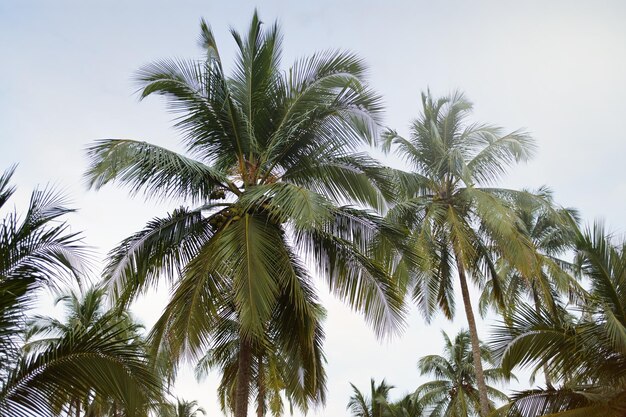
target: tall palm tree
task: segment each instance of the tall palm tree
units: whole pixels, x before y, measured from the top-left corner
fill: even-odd
[[[108,345],[110,352],[114,352],[108,360],[130,375],[121,380],[112,382],[123,384],[124,380],[134,386],[128,390],[133,397],[132,402],[107,388],[105,389],[95,386],[80,395],[68,395],[64,392],[59,392],[54,399],[55,406],[64,405],[69,415],[81,416],[81,412],[91,417],[114,415],[113,409],[118,413],[144,415],[161,400],[160,393],[154,388],[160,386],[159,377],[152,371],[152,366],[145,358],[147,354],[145,342],[139,333],[142,326],[136,323],[127,311],[105,311],[105,292],[103,288],[90,287],[80,295],[72,291],[57,298],[56,303],[63,303],[65,310],[65,317],[63,321],[47,316],[36,315],[30,322],[27,337],[27,342],[23,349],[31,353],[56,349],[63,343],[86,334],[98,335],[101,340],[92,339],[87,342],[94,346]],[[135,410],[126,410],[131,406]]]
[[[476,382],[476,370],[473,359],[469,332],[465,330],[458,333],[452,341],[446,333],[442,332],[445,343],[444,348],[444,356],[438,355],[431,355],[423,357],[419,360],[418,365],[421,374],[434,376],[435,380],[421,385],[415,392],[415,397],[420,405],[425,409],[425,415],[432,417],[467,417],[480,415],[480,400]],[[509,380],[499,368],[494,367],[484,370],[485,379],[490,382],[501,382]],[[503,402],[508,401],[508,397],[503,393],[495,388],[487,386],[490,409],[493,409],[496,401]],[[481,356],[484,362],[491,366],[495,365],[490,351],[485,345],[481,344]]]
[[[281,35],[276,23],[263,30],[256,11],[246,35],[231,31],[238,49],[231,76],[225,74],[213,33],[205,22],[201,22],[201,44],[206,52],[204,61],[163,60],[143,68],[139,73],[142,99],[153,94],[163,95],[178,115],[176,125],[182,132],[187,156],[142,141],[105,139],[89,146],[90,167],[86,174],[90,185],[97,189],[114,180],[129,187],[133,194],[143,190],[148,196],[183,199],[197,206],[193,209],[183,208],[149,223],[146,228],[122,242],[112,253],[105,275],[110,289],[121,302],[126,304],[164,275],[173,286],[173,296],[154,332],[155,342],[168,337],[172,358],[185,354],[198,359],[209,349],[212,332],[220,307],[233,300],[240,340],[234,417],[246,416],[250,394],[253,345],[266,343],[268,323],[278,320],[281,331],[290,332],[312,319],[314,308],[304,296],[312,278],[302,261],[310,262],[337,295],[363,314],[380,335],[397,327],[402,317],[402,298],[396,294],[383,265],[370,257],[369,241],[385,224],[369,212],[350,206],[356,204],[379,208],[391,193],[388,172],[358,148],[373,141],[381,109],[380,100],[364,83],[365,65],[352,53],[336,51],[323,52],[297,61],[287,72],[281,70]],[[309,357],[314,357],[314,332],[300,337],[298,349]],[[305,378],[316,378],[317,372],[306,373]]]
[[[357,417],[383,417],[388,415],[389,401],[389,393],[394,387],[387,384],[384,380],[377,386],[373,377],[370,382],[370,391],[369,396],[361,392],[355,385],[351,384],[354,392],[349,401],[347,407],[351,412],[352,416]]]
[[[575,264],[589,281],[589,293],[576,315],[563,310],[558,316],[544,309],[537,311],[530,307],[521,308],[514,314],[510,325],[496,328],[494,344],[503,368],[509,370],[516,366],[546,367],[548,371],[562,386],[528,391],[517,395],[512,403],[503,410],[509,416],[533,417],[548,414],[558,416],[602,416],[611,417],[624,416],[626,408],[626,241],[614,241],[607,236],[601,224],[596,224],[594,228],[578,235]]]
[[[428,318],[437,309],[441,309],[447,318],[454,316],[454,271],[456,270],[470,333],[481,407],[481,416],[486,417],[489,405],[482,366],[481,353],[475,318],[470,296],[468,278],[480,286],[488,279],[492,279],[495,295],[500,296],[502,292],[495,260],[504,256],[523,276],[532,276],[538,269],[532,242],[522,233],[520,220],[507,201],[516,191],[488,187],[504,174],[508,165],[529,159],[534,148],[531,138],[521,130],[504,135],[501,129],[490,125],[471,123],[467,121],[473,105],[459,92],[447,97],[435,99],[429,94],[422,94],[423,114],[411,125],[411,136],[408,140],[389,130],[384,136],[384,148],[387,152],[393,147],[412,167],[414,171],[403,175],[400,182],[406,190],[406,200],[398,203],[387,214],[391,220],[407,225],[412,232],[412,240],[417,253],[421,254],[420,268],[400,268],[401,271],[413,271],[409,277],[414,283],[414,297]]]

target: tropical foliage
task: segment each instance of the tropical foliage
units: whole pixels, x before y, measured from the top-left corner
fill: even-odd
[[[306,412],[311,402],[324,401],[326,377],[324,366],[325,361],[322,349],[323,333],[320,324],[325,312],[322,307],[312,302],[313,312],[312,320],[306,323],[307,328],[295,329],[292,334],[275,327],[275,322],[268,323],[268,336],[266,343],[252,345],[252,360],[250,365],[251,379],[251,391],[255,400],[257,416],[262,417],[269,412],[274,416],[281,416],[284,412],[283,397],[287,399],[291,409],[294,405]],[[220,405],[223,412],[234,411],[239,355],[241,347],[238,322],[231,303],[230,309],[222,310],[220,321],[215,324],[215,333],[210,349],[199,361],[196,367],[196,376],[201,379],[208,375],[211,370],[218,369],[222,375],[218,389]],[[297,355],[298,333],[314,335],[313,357],[311,361],[316,367],[317,377],[301,381],[299,369],[305,369],[310,363],[302,363],[301,358]]]
[[[105,289],[92,287],[88,289],[81,295],[71,292],[57,298],[57,303],[63,303],[65,307],[65,321],[45,316],[36,316],[29,324],[25,349],[29,354],[63,350],[63,345],[85,337],[84,343],[93,351],[83,353],[88,357],[82,360],[78,351],[72,352],[79,360],[75,366],[82,366],[86,372],[92,368],[94,377],[110,383],[112,388],[95,383],[80,396],[61,391],[55,394],[54,402],[59,411],[65,409],[72,415],[104,416],[120,414],[127,415],[147,416],[149,411],[163,401],[161,394],[161,381],[153,366],[149,362],[145,342],[140,334],[141,326],[135,323],[128,312],[115,310],[107,311],[104,306]],[[104,370],[96,368],[99,360]],[[74,379],[63,375],[66,380]]]
[[[37,415],[42,416],[55,415],[72,407],[72,400],[88,398],[96,392],[103,398],[117,401],[127,416],[141,416],[148,400],[160,394],[160,382],[147,371],[146,357],[143,351],[132,350],[131,340],[123,336],[125,329],[120,326],[116,315],[102,316],[90,327],[70,325],[50,339],[38,341],[25,352],[23,346],[27,334],[28,310],[33,307],[38,292],[43,288],[67,284],[82,276],[85,269],[86,253],[78,234],[70,232],[67,224],[60,220],[73,210],[66,208],[62,196],[51,189],[33,191],[26,214],[20,217],[17,212],[9,212],[3,220],[0,229],[0,359],[0,414],[19,417]],[[0,206],[6,206],[16,189],[9,184],[14,169],[9,169],[0,178]]]
[[[188,401],[180,399],[176,399],[176,404],[169,405],[163,413],[163,417],[195,417],[206,416],[206,412],[203,408],[199,406],[197,401]]]
[[[354,392],[349,401],[347,407],[350,411],[353,417],[383,417],[389,414],[389,393],[394,387],[387,384],[384,379],[380,384],[376,385],[375,380],[371,378],[370,385],[370,392],[367,394],[362,393],[355,385],[351,384]]]
[[[351,396],[347,407],[354,417],[421,417],[423,412],[422,406],[414,395],[406,395],[395,402],[389,399],[389,393],[394,387],[388,384],[383,380],[380,384],[376,385],[375,380],[371,378],[370,385],[370,394],[363,394],[355,385],[351,384],[354,394]]]
[[[320,277],[335,295],[364,317],[379,337],[400,333],[411,298],[429,323],[437,312],[454,319],[458,286],[469,328],[451,338],[445,333],[442,353],[422,357],[417,364],[422,378],[432,378],[396,401],[389,398],[393,385],[372,379],[367,393],[354,386],[347,408],[354,417],[619,417],[626,415],[626,240],[608,234],[600,222],[581,232],[577,210],[559,206],[547,186],[531,192],[496,187],[509,168],[532,157],[536,145],[527,133],[470,121],[472,104],[460,91],[438,99],[429,92],[422,94],[422,110],[406,138],[390,128],[381,133],[382,99],[368,86],[365,63],[353,53],[335,50],[316,53],[283,67],[282,32],[277,24],[264,25],[256,12],[244,34],[231,29],[236,51],[233,63],[223,63],[213,31],[204,20],[200,26],[201,60],[165,59],[142,67],[137,74],[140,98],[164,96],[182,139],[182,152],[132,139],[102,139],[88,146],[87,186],[96,190],[113,183],[127,188],[131,194],[170,201],[178,208],[153,219],[110,251],[98,284],[91,287],[90,253],[65,220],[72,211],[61,194],[48,187],[34,191],[24,212],[14,208],[13,166],[0,176],[0,415],[15,417],[199,417],[207,414],[197,401],[176,400],[170,391],[181,365],[192,363],[198,379],[219,372],[218,401],[224,415],[247,417],[251,402],[257,417],[279,417],[296,409],[305,414],[326,401],[326,358],[323,350],[325,310],[319,299],[314,278]],[[170,299],[152,328],[145,331],[129,312],[133,301],[162,283],[169,287]],[[510,398],[490,384],[508,382],[515,368],[523,368],[546,376],[546,386],[514,393]],[[474,308],[483,313],[499,314],[489,346],[480,342]],[[60,295],[56,302],[66,307],[63,317],[34,313],[45,289]],[[367,146],[394,153],[409,165],[406,171],[384,166],[366,152]]]
[[[497,303],[498,298],[494,291],[497,285],[494,281],[488,281],[481,296],[480,304],[481,312],[485,313],[489,306],[499,309],[506,319],[525,298],[537,308],[544,306],[555,315],[564,301],[580,296],[585,292],[571,274],[574,266],[560,258],[568,251],[574,249],[578,227],[579,216],[576,210],[571,208],[560,208],[555,204],[551,190],[544,186],[532,193],[522,192],[513,194],[511,204],[521,222],[521,230],[533,244],[536,249],[540,268],[535,275],[523,276],[503,258],[498,260],[499,275],[506,277],[503,281],[504,302]],[[563,295],[567,296],[566,300],[561,299]]]
[[[622,416],[626,410],[626,359],[625,353],[626,338],[626,241],[612,241],[599,223],[578,237],[576,253],[576,264],[579,270],[589,281],[589,295],[573,314],[564,310],[557,317],[543,309],[539,311],[524,306],[513,317],[511,327],[497,327],[494,343],[505,369],[512,369],[515,365],[524,366],[544,367],[563,385],[558,388],[551,386],[518,394],[505,411],[508,416],[541,416],[547,414],[563,416]]]

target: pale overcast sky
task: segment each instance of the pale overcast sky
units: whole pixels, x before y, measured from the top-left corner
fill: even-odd
[[[510,130],[524,127],[534,135],[540,148],[535,160],[510,172],[503,185],[514,187],[551,186],[560,204],[579,208],[586,222],[603,217],[613,231],[626,232],[626,178],[624,174],[626,95],[626,4],[622,1],[325,1],[124,1],[53,1],[1,0],[0,5],[0,169],[19,162],[14,180],[20,188],[20,203],[34,186],[51,182],[64,189],[80,212],[69,219],[74,229],[85,231],[86,242],[97,249],[100,258],[120,240],[142,227],[151,217],[164,214],[175,205],[128,197],[127,191],[109,187],[99,192],[87,192],[81,178],[86,166],[85,145],[99,138],[134,138],[178,149],[178,133],[171,128],[171,117],[157,97],[138,103],[131,77],[141,65],[165,57],[200,57],[197,41],[201,16],[213,26],[225,61],[229,63],[235,48],[227,28],[245,29],[256,5],[265,23],[278,19],[285,35],[283,65],[320,49],[345,48],[360,54],[369,63],[371,85],[384,96],[387,109],[385,123],[403,133],[419,110],[419,93],[429,87],[437,95],[461,88],[475,104],[475,120],[498,124]],[[428,327],[416,313],[410,316],[405,335],[390,342],[378,342],[362,320],[319,288],[329,312],[326,324],[329,384],[327,407],[312,414],[316,416],[345,416],[351,381],[366,391],[371,376],[395,384],[394,398],[424,382],[415,368],[418,357],[441,351],[440,328],[454,334],[465,322],[461,313],[454,324],[438,319]],[[199,400],[211,415],[218,415],[214,378],[197,385],[189,372],[184,372],[177,387],[180,396]],[[162,292],[138,302],[134,310],[144,323],[153,323],[167,295]],[[488,327],[482,324],[482,338],[488,339]],[[386,163],[399,163],[391,157]]]

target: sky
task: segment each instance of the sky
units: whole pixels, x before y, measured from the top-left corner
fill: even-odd
[[[84,149],[92,141],[104,138],[133,138],[180,150],[179,135],[171,126],[172,116],[158,97],[139,102],[132,76],[140,66],[162,58],[198,58],[202,54],[197,44],[201,17],[213,26],[224,62],[230,62],[236,48],[228,31],[231,26],[244,31],[256,6],[264,23],[278,20],[284,33],[284,69],[297,58],[325,49],[348,49],[362,56],[369,66],[369,84],[383,96],[386,109],[384,124],[407,135],[409,122],[420,113],[420,93],[429,88],[436,96],[460,89],[475,103],[474,121],[494,123],[509,131],[524,127],[537,140],[538,153],[530,163],[512,169],[501,186],[535,188],[547,183],[560,205],[579,208],[585,223],[604,218],[609,228],[620,235],[626,233],[626,176],[624,172],[626,141],[623,118],[626,113],[626,4],[622,1],[479,1],[266,1],[262,2],[238,1],[58,1],[1,0],[0,13],[0,169],[19,163],[14,179],[19,188],[15,206],[23,208],[31,188],[52,183],[65,192],[79,212],[69,218],[72,230],[81,231],[97,256],[96,271],[108,250],[153,218],[175,208],[177,203],[132,197],[123,189],[108,186],[97,192],[87,190],[82,177],[87,165]],[[328,362],[328,399],[326,407],[309,414],[315,416],[346,416],[351,382],[366,391],[371,377],[394,384],[393,399],[423,383],[415,365],[420,356],[441,352],[441,328],[453,335],[465,324],[461,310],[453,323],[438,317],[429,325],[413,310],[403,334],[387,341],[378,341],[360,317],[330,295],[321,283],[319,287],[327,312],[325,349]],[[211,415],[219,415],[215,393],[216,375],[197,385],[189,368],[182,373],[176,387],[179,396],[198,400]],[[168,295],[163,289],[148,295],[134,306],[134,313],[148,326],[156,319]],[[488,339],[490,319],[480,322],[481,338]],[[388,165],[402,166],[394,156],[383,159]],[[515,387],[529,387],[523,378]]]

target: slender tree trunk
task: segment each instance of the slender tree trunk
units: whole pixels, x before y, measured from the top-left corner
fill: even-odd
[[[265,406],[266,394],[265,377],[264,372],[263,359],[260,354],[257,358],[258,362],[257,389],[258,389],[257,408],[257,417],[265,417]]]
[[[250,341],[242,335],[240,335],[240,347],[238,364],[238,368],[235,397],[235,408],[234,417],[247,417],[250,387],[252,358],[252,349]]]
[[[540,315],[541,311],[541,306],[539,297],[536,290],[533,285],[531,289],[533,297],[534,303],[535,311],[537,315]],[[552,384],[551,379],[549,375],[547,366],[545,363],[542,368],[544,375],[546,384],[549,388]]]
[[[468,323],[471,341],[474,366],[476,375],[477,388],[479,392],[480,408],[480,417],[487,417],[489,410],[489,404],[487,395],[487,391],[482,364],[482,359],[480,349],[480,344],[477,331],[475,318],[472,307],[466,276],[464,267],[460,257],[460,253],[455,248],[455,255],[465,311]]]

